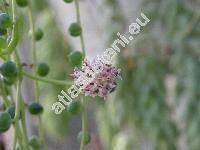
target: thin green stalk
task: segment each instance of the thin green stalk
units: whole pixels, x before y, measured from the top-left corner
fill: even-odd
[[[20,110],[19,117],[21,117],[22,134],[22,135],[24,144],[26,150],[27,150],[31,149],[29,147],[28,137],[26,125],[26,121],[25,106],[24,106],[25,104],[23,99],[21,95],[21,90],[19,90],[18,97],[19,100],[20,98]],[[21,89],[22,75],[23,75],[22,72],[22,67],[20,62],[20,58],[18,53],[16,49],[14,52],[14,59],[16,63],[19,70],[18,77],[19,78],[18,80],[20,83],[20,85],[19,89]],[[16,129],[18,130],[21,128]]]
[[[22,110],[21,113],[21,123],[23,132],[22,133],[24,141],[25,148],[26,150],[30,150],[29,146],[28,137],[26,126],[26,121],[25,110],[24,106],[25,108],[24,103],[23,101],[21,104],[22,109],[20,110]]]
[[[15,51],[14,55],[15,61],[17,65],[18,69],[19,67],[18,79],[16,87],[16,108],[14,120],[16,124],[18,123],[20,115],[20,112],[22,108],[21,107],[21,84],[22,82],[21,75],[20,71],[21,73],[21,69],[19,57],[17,52]]]
[[[16,150],[17,136],[18,127],[17,126],[13,124],[13,126],[15,129],[14,133],[14,137],[12,146],[12,150]]]
[[[37,74],[36,69],[36,67],[35,67],[37,64],[36,49],[36,43],[34,37],[35,29],[33,20],[33,16],[31,6],[31,5],[29,2],[28,11],[29,16],[30,30],[32,34],[31,37],[32,53],[32,57],[34,58],[32,58],[34,65],[33,70],[34,68],[34,72],[35,76]],[[38,82],[36,79],[34,82],[35,96],[35,98],[38,103],[39,100],[39,87]]]
[[[9,102],[6,95],[5,91],[5,87],[3,83],[3,80],[0,79],[0,88],[3,90],[1,92],[2,98],[7,108],[8,105],[9,107]]]
[[[35,76],[25,72],[22,73],[27,77],[31,79],[40,81],[51,84],[58,85],[67,86],[72,84],[72,82],[68,81],[61,81],[53,79],[50,79],[42,77]]]
[[[81,100],[82,104],[82,134],[81,141],[80,150],[84,150],[84,137],[83,134],[84,136],[87,130],[86,123],[87,120],[86,117],[86,111],[84,101],[84,100],[83,96]]]
[[[83,106],[82,113],[82,132],[83,134],[81,135],[84,135],[84,132],[85,134],[87,129],[86,124],[86,110],[84,102],[84,98],[82,96],[81,102],[82,100],[82,108]],[[79,0],[75,0],[75,4],[76,14],[77,24],[78,22],[81,27],[80,9],[79,6]],[[80,36],[80,41],[81,47],[83,54],[84,58],[86,54],[85,49],[84,40],[83,33],[83,29],[82,32]],[[80,148],[80,150],[84,150],[84,136],[82,136]]]
[[[16,146],[16,142],[14,141],[18,140],[18,144],[20,149],[23,149],[22,139],[21,130],[19,123],[21,112],[22,109],[24,112],[24,108],[22,106],[23,101],[22,100],[21,95],[21,91],[22,77],[21,70],[22,70],[20,62],[20,58],[17,52],[17,50],[15,50],[14,53],[14,59],[16,63],[19,70],[18,77],[18,79],[16,87],[17,91],[16,92],[16,108],[14,122],[15,130],[15,134],[13,142],[13,150]],[[26,126],[22,127],[25,128],[26,131]],[[26,150],[29,150],[29,146],[28,149]],[[25,137],[24,140],[26,140]]]
[[[14,102],[13,89],[11,89],[10,99],[11,101],[11,105],[14,105],[15,102]]]
[[[17,86],[16,89],[17,87],[16,94],[16,107],[14,121],[16,124],[19,120],[20,113],[21,107],[21,100],[20,96],[21,88],[21,80],[18,80],[17,82]]]
[[[32,46],[32,54],[34,66],[34,71],[35,77],[37,73],[36,69],[37,61],[36,46],[34,35],[35,31],[33,16],[30,2],[29,0],[28,10],[29,16],[30,27],[32,34],[31,38]],[[46,146],[44,140],[44,133],[43,135],[44,131],[43,130],[41,118],[39,116],[39,124],[38,122],[39,129],[39,133],[42,143],[42,149],[45,150],[46,150]],[[36,79],[34,83],[35,87],[34,85],[35,89],[35,101],[38,102],[39,102],[39,85],[37,80]]]
[[[12,146],[12,150],[16,150],[17,139],[18,133],[18,126],[16,125],[19,125],[14,123],[16,122],[13,122],[13,127],[15,131],[14,132],[14,136]]]
[[[21,133],[21,129],[19,125],[19,123],[14,123],[14,125],[13,125],[15,129],[14,136],[14,138],[12,146],[12,150],[16,150],[16,145],[18,141],[18,145],[20,149],[23,149],[22,138]]]
[[[24,149],[22,139],[22,133],[21,128],[18,122],[17,127],[18,127],[17,130],[17,138],[18,142],[17,140],[20,150],[23,149]]]
[[[22,138],[21,133],[21,129],[19,125],[19,123],[14,123],[14,125],[13,125],[15,129],[14,136],[13,145],[12,146],[12,150],[16,150],[16,145],[18,141],[18,145],[20,149],[23,149]]]
[[[79,0],[75,0],[75,4],[76,14],[77,24],[78,22],[81,27],[81,25],[80,11],[79,5],[79,1],[78,3]],[[83,34],[83,29],[82,32],[80,36],[81,47],[83,54],[84,58],[86,54],[85,49],[84,39]]]
[[[39,131],[42,131],[40,132],[39,132],[39,136],[42,137],[44,135],[44,131],[42,123],[42,118],[40,114],[38,120],[39,118],[38,122],[39,120],[39,124],[41,124],[41,126],[39,126]],[[46,148],[45,141],[42,139],[41,140],[42,145],[45,146],[45,147],[43,147],[43,149],[47,149]]]
[[[18,141],[18,143],[20,147],[24,147],[22,145],[22,141],[21,143],[20,141],[22,137],[20,137],[20,133],[18,133],[22,131],[19,130],[19,122],[21,107],[21,82],[20,78],[17,82],[16,98],[16,107],[14,120],[15,126],[15,134],[17,133],[19,143]],[[15,146],[14,144],[13,147]],[[14,138],[16,138],[15,136]],[[15,142],[15,139],[14,140]]]

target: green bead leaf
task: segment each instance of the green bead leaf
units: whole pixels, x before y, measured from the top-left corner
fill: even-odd
[[[0,27],[1,29],[5,29],[11,27],[13,23],[12,22],[12,18],[6,13],[0,13]]]
[[[76,36],[80,36],[82,32],[81,26],[77,23],[72,23],[69,28],[69,31],[70,35],[76,37]]]

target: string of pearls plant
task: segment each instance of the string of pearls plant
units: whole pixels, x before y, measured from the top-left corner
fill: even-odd
[[[68,85],[71,83],[67,81],[60,81],[52,79],[45,78],[48,74],[50,70],[49,66],[45,62],[39,63],[37,62],[36,45],[43,37],[44,32],[40,29],[35,29],[34,20],[32,9],[32,5],[31,0],[12,0],[11,2],[3,1],[4,9],[0,11],[0,57],[3,61],[3,64],[0,65],[0,91],[1,101],[0,124],[0,133],[3,133],[9,130],[12,125],[14,128],[14,137],[12,145],[12,150],[20,149],[21,150],[40,149],[45,150],[46,148],[44,137],[44,134],[41,116],[44,109],[40,102],[40,97],[38,81],[58,85]],[[28,65],[24,65],[20,60],[20,57],[18,53],[21,49],[17,49],[20,28],[19,23],[19,18],[17,12],[18,9],[25,9],[27,12],[29,20],[32,50],[33,74],[25,72],[23,67]],[[29,104],[26,104],[23,98],[21,87],[24,76],[34,80],[35,101]],[[38,116],[38,129],[39,127],[38,135],[33,135],[30,137],[28,137],[26,123],[26,108],[30,114],[34,116]],[[12,91],[14,87],[15,92]]]
[[[42,114],[45,109],[40,102],[39,82],[43,82],[48,84],[69,86],[73,82],[65,80],[63,81],[52,79],[46,77],[50,71],[50,67],[44,62],[38,62],[36,47],[37,43],[41,41],[45,33],[40,28],[36,28],[35,24],[33,8],[33,0],[11,0],[0,13],[0,57],[3,62],[0,66],[0,94],[1,98],[0,125],[0,133],[3,133],[9,130],[12,125],[14,128],[14,137],[12,145],[12,150],[20,149],[21,150],[39,149],[46,150],[45,137],[42,119]],[[102,62],[96,58],[91,62],[86,59],[85,47],[80,15],[79,0],[62,0],[67,3],[74,3],[76,12],[76,21],[69,26],[69,34],[73,37],[79,37],[80,41],[81,51],[72,51],[68,56],[69,63],[75,67],[73,75],[75,86],[82,87],[81,92],[82,94],[78,100],[73,100],[67,107],[69,113],[76,114],[81,111],[82,115],[82,129],[78,135],[78,139],[80,142],[80,150],[84,150],[85,145],[89,143],[91,138],[87,128],[86,106],[84,98],[84,94],[93,97],[99,96],[105,98],[116,89],[118,77],[120,79],[120,74],[118,70],[110,64]],[[19,20],[17,10],[19,9],[24,9],[28,13],[27,17],[29,21],[29,32],[31,44],[32,60],[32,65],[22,63],[19,54],[20,48],[18,44],[20,32]],[[34,81],[34,95],[35,100],[29,104],[26,103],[23,98],[23,94],[21,88],[23,83],[22,83],[24,76]],[[38,123],[38,135],[33,135],[28,138],[26,123],[26,109],[31,115],[36,116]],[[82,80],[82,76],[88,77],[93,76],[93,80],[85,85],[85,81]],[[32,69],[32,73],[26,72],[24,67],[29,67]],[[101,69],[101,71],[95,74],[95,68]]]

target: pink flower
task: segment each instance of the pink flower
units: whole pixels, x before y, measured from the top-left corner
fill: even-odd
[[[74,76],[74,81],[75,85],[79,87],[86,96],[88,95],[93,97],[98,96],[106,98],[108,95],[110,93],[114,91],[117,85],[117,80],[122,78],[121,77],[120,74],[120,70],[116,68],[110,64],[107,64],[103,62],[99,59],[95,58],[92,62],[89,62],[89,61],[85,59],[81,68],[75,68],[74,71],[73,78]]]

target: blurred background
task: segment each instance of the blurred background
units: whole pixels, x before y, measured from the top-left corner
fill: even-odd
[[[86,46],[86,58],[91,59],[105,51],[117,37],[116,33],[126,34],[131,23],[135,22],[142,11],[151,21],[141,31],[138,37],[134,40],[125,48],[121,52],[115,60],[115,65],[122,70],[122,78],[116,91],[110,95],[106,101],[99,98],[87,98],[87,123],[88,129],[91,134],[91,141],[86,148],[88,150],[200,150],[200,0],[80,0],[81,18]],[[67,78],[71,80],[70,74],[74,71],[68,62],[67,55],[73,50],[80,50],[79,38],[73,38],[69,36],[68,28],[72,22],[75,22],[75,10],[73,4],[67,4],[60,0],[34,0],[34,15],[36,27],[40,27],[44,32],[44,38],[37,45],[37,52],[39,61],[46,62],[50,65],[51,71],[48,77],[63,80]],[[77,141],[77,135],[81,128],[81,114],[71,116],[66,109],[61,115],[55,115],[51,108],[61,90],[67,90],[69,87],[56,86],[40,83],[41,101],[44,107],[43,123],[45,130],[45,137],[47,141],[47,149],[52,150],[56,149],[63,150],[79,150],[79,144]],[[23,63],[32,64],[31,59],[30,42],[27,35],[28,27],[28,21],[26,9],[18,9],[22,27],[19,51]],[[31,80],[26,79],[23,83],[23,92],[24,99],[28,102],[33,101],[33,85]],[[27,117],[28,135],[37,132],[37,120],[30,116]],[[10,134],[7,133],[2,136],[10,145]]]

